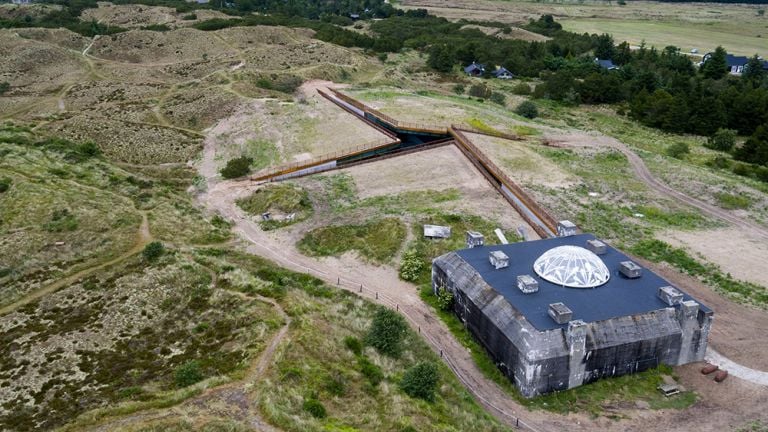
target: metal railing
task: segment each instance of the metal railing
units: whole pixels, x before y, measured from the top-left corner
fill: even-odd
[[[370,151],[401,143],[399,139],[383,138],[378,140],[354,147],[326,154],[306,160],[271,167],[258,172],[248,178],[252,181],[259,181],[268,179],[277,176],[287,174],[309,168],[343,158],[353,156]]]
[[[537,203],[520,187],[510,178],[475,145],[463,133],[461,129],[451,127],[450,131],[458,143],[462,146],[475,158],[515,196],[525,207],[545,224],[546,227],[553,233],[557,231],[557,222],[552,216]],[[518,211],[540,235],[546,237],[552,234],[547,232],[534,221],[529,218],[525,213],[524,209],[518,209]],[[513,206],[517,205],[513,202]]]

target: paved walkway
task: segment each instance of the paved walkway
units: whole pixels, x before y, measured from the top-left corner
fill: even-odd
[[[717,365],[722,369],[726,370],[731,375],[759,385],[768,386],[768,372],[760,371],[743,366],[730,360],[713,349],[708,347],[705,356],[705,360],[713,364]]]

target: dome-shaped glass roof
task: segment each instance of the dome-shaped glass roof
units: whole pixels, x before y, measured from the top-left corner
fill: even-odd
[[[575,288],[591,288],[605,284],[610,279],[610,271],[599,257],[585,248],[574,246],[560,246],[551,249],[540,256],[534,263],[534,270],[541,278],[558,285]]]

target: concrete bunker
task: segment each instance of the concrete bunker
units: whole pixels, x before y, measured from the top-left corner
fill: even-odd
[[[583,247],[596,238],[588,233],[533,241],[491,246],[478,246],[448,253],[435,259],[432,266],[432,289],[446,289],[454,295],[454,311],[468,329],[481,343],[502,371],[526,397],[572,388],[601,378],[634,373],[663,364],[678,365],[703,360],[714,312],[650,270],[642,268],[641,277],[624,276],[622,264],[632,261],[619,251],[600,241],[599,255]],[[556,252],[550,266],[560,274],[560,280],[573,280],[585,286],[569,287],[545,278],[535,271],[534,263],[549,251],[564,246],[578,248],[577,259],[563,265],[564,255]],[[492,252],[500,252],[509,258],[507,267],[496,267],[490,258]],[[605,275],[595,259],[608,270],[607,279],[601,284],[593,283],[604,279]]]

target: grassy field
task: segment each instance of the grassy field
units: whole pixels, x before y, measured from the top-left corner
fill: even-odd
[[[637,47],[644,41],[647,46],[653,46],[660,49],[670,45],[676,46],[687,52],[696,47],[701,55],[712,50],[720,44],[731,54],[751,56],[757,53],[763,56],[768,55],[768,43],[765,39],[768,35],[768,25],[764,19],[762,23],[726,22],[708,22],[696,23],[676,21],[660,21],[578,18],[580,19],[559,19],[565,29],[578,33],[607,33],[612,34],[616,43],[626,41]]]

